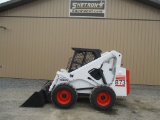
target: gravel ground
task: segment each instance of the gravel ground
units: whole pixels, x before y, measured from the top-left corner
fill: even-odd
[[[109,119],[116,120],[133,120],[131,119],[138,120],[160,120],[160,86],[154,86],[132,85],[131,88],[131,93],[129,96],[121,98],[117,98],[116,104],[115,105],[111,111],[100,112],[92,108],[90,104],[88,99],[82,99],[77,102],[72,109],[65,110],[56,108],[54,105],[48,104],[46,105],[42,108],[25,108],[19,107],[33,92],[38,91],[40,90],[43,85],[48,81],[44,80],[36,80],[18,79],[4,78],[0,78],[0,120],[55,120],[105,120],[103,119],[111,120]]]

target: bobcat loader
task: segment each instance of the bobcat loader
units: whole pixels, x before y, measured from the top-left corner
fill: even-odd
[[[127,96],[130,92],[130,71],[125,68],[121,67],[121,64],[122,54],[116,51],[106,52],[102,54],[101,55],[101,50],[97,49],[74,48],[71,48],[75,51],[73,56],[68,63],[67,69],[62,69],[56,73],[56,75],[53,81],[48,81],[44,86],[39,92],[35,92],[26,102],[21,105],[24,107],[42,107],[45,103],[50,102],[51,102],[56,106],[60,108],[68,109],[74,105],[78,97],[82,96],[86,96],[89,97],[91,105],[95,108],[99,110],[107,110],[111,109],[114,105],[116,100],[116,97],[123,96]]]

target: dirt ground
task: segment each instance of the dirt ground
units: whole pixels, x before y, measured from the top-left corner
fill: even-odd
[[[0,120],[111,120],[109,119],[116,120],[160,120],[160,86],[152,86],[136,85],[132,85],[131,88],[131,93],[129,96],[121,98],[117,98],[116,103],[114,107],[111,111],[107,111],[103,112],[93,109],[91,105],[90,104],[88,99],[82,99],[77,102],[72,109],[65,110],[56,108],[54,105],[50,104],[45,105],[43,108],[25,108],[19,107],[33,92],[37,91],[41,90],[40,89],[46,81],[44,80],[32,80],[16,79],[4,78],[0,78]]]

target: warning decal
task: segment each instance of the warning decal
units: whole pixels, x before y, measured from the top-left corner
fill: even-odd
[[[125,87],[125,76],[123,76],[117,75],[116,78],[115,82],[115,86],[124,87]]]

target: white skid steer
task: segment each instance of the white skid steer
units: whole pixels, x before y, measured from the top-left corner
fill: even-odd
[[[62,69],[56,73],[56,75],[53,81],[52,82],[48,82],[40,92],[36,92],[21,106],[28,107],[41,107],[47,102],[52,102],[56,106],[60,108],[64,108],[66,109],[72,107],[75,103],[78,97],[83,96],[88,96],[93,107],[99,110],[107,110],[111,109],[114,105],[115,103],[116,97],[121,96],[127,96],[130,92],[130,71],[125,68],[121,67],[121,64],[122,54],[116,51],[106,52],[102,54],[101,55],[101,50],[97,49],[75,48],[71,48],[75,51],[73,56],[70,60],[68,64],[67,69]]]

